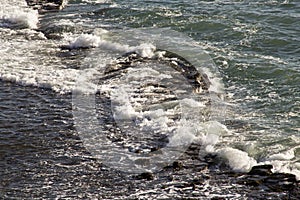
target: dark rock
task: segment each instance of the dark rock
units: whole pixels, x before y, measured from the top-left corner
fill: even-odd
[[[298,182],[295,175],[286,173],[272,173],[271,169],[274,167],[271,165],[261,165],[259,166],[254,166],[248,174],[242,176],[238,182],[241,184],[243,184],[256,187],[263,187],[274,192],[292,191],[293,190],[299,187]]]
[[[176,170],[180,170],[184,167],[183,166],[182,162],[178,161],[174,161],[173,164],[173,169]]]
[[[203,161],[209,164],[211,164],[215,163],[218,158],[217,154],[214,154],[210,153],[206,155],[205,155],[203,159],[205,160]]]
[[[27,4],[35,9],[38,9],[40,12],[54,10],[60,10],[64,8],[68,1],[69,0],[26,0]]]
[[[153,147],[149,150],[152,152],[158,151],[160,149],[157,147]]]
[[[164,167],[164,170],[167,171],[179,171],[183,169],[184,167],[183,163],[179,161],[175,161],[171,164],[173,165],[168,165]]]
[[[202,178],[196,178],[192,180],[191,183],[195,185],[202,185],[204,183],[204,179]]]
[[[271,165],[260,165],[256,166],[253,166],[249,173],[247,174],[252,175],[266,176],[272,174],[271,168],[272,170],[273,166]]]
[[[156,50],[159,51],[164,51],[167,53],[161,58],[145,58],[141,57],[138,53],[134,52],[130,52],[125,54],[118,58],[114,63],[108,65],[104,73],[107,74],[117,72],[121,72],[130,67],[134,67],[138,63],[150,61],[157,61],[165,64],[170,66],[174,69],[182,74],[192,86],[195,92],[203,91],[207,92],[210,85],[211,84],[209,80],[207,75],[203,73],[202,74],[190,63],[185,59],[179,55],[175,54],[175,53],[163,50]],[[173,60],[176,59],[176,62]]]
[[[297,185],[297,183],[296,176],[292,174],[282,173],[274,173],[267,177],[264,181],[265,184],[274,191],[280,192],[282,191],[293,190]]]
[[[154,177],[153,173],[149,172],[144,172],[137,176],[138,179],[140,179],[153,180],[154,178]]]
[[[209,80],[207,75],[203,73],[201,75],[198,71],[191,63],[181,56],[172,52],[164,50],[157,50],[160,51],[164,51],[166,52],[165,56],[161,60],[165,62],[178,71],[184,76],[195,89],[195,91],[199,91],[201,89],[205,91],[207,91],[211,83]],[[176,62],[172,62],[174,58],[176,58]]]
[[[199,153],[201,149],[201,144],[197,143],[191,143],[191,144],[188,148],[186,152],[193,160],[198,159],[199,159]]]

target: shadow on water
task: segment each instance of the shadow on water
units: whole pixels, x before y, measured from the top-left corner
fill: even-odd
[[[0,163],[1,167],[1,185],[0,196],[7,198],[33,198],[77,197],[87,198],[92,194],[102,198],[106,195],[113,195],[113,193],[121,193],[119,195],[125,192],[123,186],[129,184],[121,177],[123,176],[112,170],[108,171],[86,151],[75,131],[73,125],[71,109],[71,96],[57,96],[52,91],[34,88],[22,87],[8,83],[1,83],[1,111],[0,126],[1,142],[0,155],[1,159]]]

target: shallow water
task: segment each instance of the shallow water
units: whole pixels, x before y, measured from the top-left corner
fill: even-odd
[[[156,199],[180,199],[184,198],[197,199],[217,198],[234,199],[262,198],[273,199],[281,199],[286,198],[297,199],[299,192],[295,191],[291,193],[287,191],[278,192],[265,188],[247,186],[238,182],[244,175],[232,174],[227,167],[223,166],[221,172],[217,164],[199,160],[198,154],[199,146],[195,146],[190,149],[178,159],[180,164],[167,166],[148,180],[135,174],[121,172],[113,167],[104,165],[87,150],[74,127],[73,116],[69,114],[72,108],[70,95],[61,96],[51,91],[29,87],[25,87],[5,82],[1,87],[2,94],[1,99],[1,175],[1,199],[13,199],[17,198],[26,199],[55,199],[59,198],[78,199],[118,199],[122,198],[129,199],[145,198]]]

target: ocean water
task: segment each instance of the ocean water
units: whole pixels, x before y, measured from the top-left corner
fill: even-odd
[[[273,172],[293,173],[300,180],[300,26],[300,2],[291,0],[237,1],[198,1],[194,0],[136,1],[69,0],[65,8],[59,11],[40,12],[27,5],[25,0],[4,0],[0,6],[0,54],[0,96],[1,101],[0,130],[1,138],[0,145],[3,181],[1,193],[7,197],[19,196],[22,192],[28,198],[36,186],[43,185],[34,195],[53,198],[78,196],[67,183],[72,178],[58,178],[65,192],[58,192],[60,186],[53,175],[71,177],[78,176],[83,178],[78,181],[85,190],[92,198],[95,191],[84,184],[88,175],[84,168],[110,169],[127,173],[141,173],[145,171],[159,171],[163,166],[176,160],[191,143],[195,143],[201,147],[197,155],[200,160],[210,153],[220,158],[216,168],[223,162],[232,172],[248,172],[254,165],[273,164]],[[207,91],[196,91],[180,73],[164,64],[166,51],[179,55],[195,66],[201,73],[207,76],[210,84]],[[121,56],[134,51],[142,57],[134,65],[109,76],[106,72],[107,66],[116,63]],[[217,186],[208,184],[209,191],[202,191],[205,197],[242,198],[237,194],[225,194]],[[125,191],[121,184],[129,184],[120,178],[113,178],[119,191],[106,193],[101,198],[124,195]],[[142,188],[144,192],[137,190],[133,198],[153,193],[158,190]],[[104,190],[113,186],[100,183],[99,187]],[[153,155],[160,149],[165,150],[160,156]],[[98,158],[104,166],[92,164]],[[179,63],[175,57],[167,62]],[[47,194],[47,188],[52,188],[55,192]],[[63,169],[69,170],[70,174],[64,174]],[[117,176],[118,172],[114,172],[108,176]],[[89,180],[98,182],[93,177]]]

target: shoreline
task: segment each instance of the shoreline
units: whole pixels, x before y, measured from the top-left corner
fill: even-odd
[[[285,199],[296,200],[300,198],[299,182],[293,185],[294,176],[288,174],[274,173],[270,172],[271,166],[266,165],[254,169],[248,173],[234,173],[214,155],[208,155],[202,160],[198,158],[199,144],[193,144],[178,160],[156,173],[129,174],[124,172],[117,171],[111,166],[106,166],[102,164],[101,160],[95,159],[86,149],[80,138],[77,134],[72,116],[71,95],[59,95],[50,90],[21,86],[11,83],[1,84],[0,96],[4,96],[2,105],[8,108],[2,111],[7,120],[5,129],[9,134],[1,135],[9,145],[2,148],[3,155],[1,172],[2,180],[0,190],[1,196],[6,199],[22,198],[27,199],[51,199],[55,198],[84,199],[273,199]],[[13,132],[21,132],[22,136],[15,137]],[[34,124],[23,123],[32,119]],[[23,109],[19,110],[18,105],[22,105]]]

